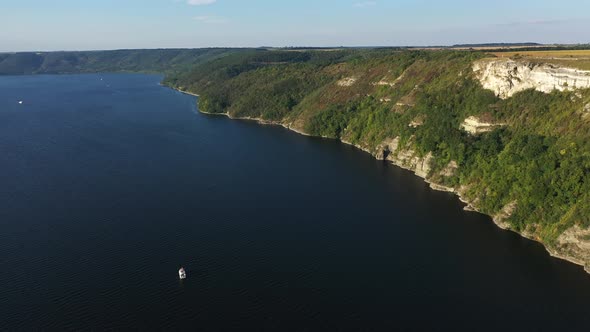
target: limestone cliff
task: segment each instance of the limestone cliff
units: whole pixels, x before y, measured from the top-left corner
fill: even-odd
[[[400,137],[386,140],[382,142],[380,146],[378,146],[374,155],[377,159],[390,161],[401,167],[412,171],[420,177],[425,178],[428,176],[431,169],[430,164],[433,158],[432,153],[428,153],[427,155],[423,156],[418,155],[414,150],[409,147],[409,145],[405,146],[400,145]]]
[[[549,251],[553,256],[568,260],[577,264],[584,266],[586,271],[590,272],[590,229],[585,229],[575,225],[562,233],[557,240],[555,245],[548,248]]]
[[[455,188],[447,187],[432,181],[432,164],[434,157],[431,151],[425,155],[421,155],[411,148],[411,144],[401,145],[399,136],[395,138],[386,140],[381,143],[373,154],[377,159],[389,161],[398,166],[413,172],[418,176],[424,179],[429,183],[431,188],[439,191],[456,192]],[[443,177],[453,176],[458,167],[456,161],[451,161],[448,166],[437,175]]]
[[[466,205],[465,210],[470,211],[479,211],[478,206],[479,199],[471,200],[466,198],[467,187],[455,188],[442,185],[432,179],[451,176],[456,172],[458,165],[456,161],[451,161],[447,167],[438,173],[433,175],[431,164],[434,160],[433,154],[429,153],[424,156],[419,155],[416,151],[411,148],[411,142],[402,145],[400,137],[386,139],[373,151],[357,145],[361,149],[374,155],[376,159],[389,161],[396,165],[414,172],[418,176],[424,178],[434,190],[456,193]],[[548,251],[551,255],[574,263],[583,266],[590,274],[590,229],[586,229],[576,225],[562,233],[554,244],[545,244]],[[512,201],[491,217],[495,224],[503,229],[515,231],[507,221],[513,214],[517,206],[517,201]],[[528,239],[540,241],[536,235],[528,231],[517,232]]]
[[[486,121],[475,116],[467,117],[461,125],[461,128],[467,132],[473,135],[477,135],[483,133],[492,131],[497,128],[502,126],[505,124],[490,122],[492,121]]]
[[[573,90],[575,89],[590,88],[590,71],[585,71],[572,68],[559,67],[551,64],[539,64],[526,61],[522,61],[509,59],[486,59],[474,62],[473,70],[484,88],[494,91],[499,98],[506,99],[518,92],[529,89],[535,89],[545,93],[549,93],[554,90],[564,91],[569,89]]]

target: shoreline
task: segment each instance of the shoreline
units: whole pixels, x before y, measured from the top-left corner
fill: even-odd
[[[460,202],[466,205],[462,209],[467,212],[474,212],[488,216],[497,227],[503,230],[512,232],[517,234],[524,238],[541,244],[550,257],[562,260],[576,265],[582,267],[585,272],[590,274],[590,267],[587,267],[583,261],[577,258],[558,252],[557,249],[549,247],[544,243],[533,237],[515,230],[511,229],[495,216],[479,211],[472,203],[462,195],[461,191],[455,188],[447,187],[428,180],[426,177],[418,174],[414,170],[390,160],[386,160],[391,164],[411,172],[428,184],[430,189],[436,191],[450,193],[456,196]],[[211,113],[198,110],[198,112],[206,115],[223,116],[233,120],[252,121],[262,125],[267,125],[280,126],[286,129],[301,135],[309,137],[324,138],[328,139],[327,137],[315,136],[296,129],[281,122],[266,120],[260,118],[244,117],[233,117],[227,113]],[[369,154],[376,159],[378,159],[372,152],[365,148],[342,139],[333,139],[340,142],[354,147],[364,152]],[[171,87],[172,89],[188,95],[199,97],[199,95],[185,91],[179,90]]]
[[[299,134],[304,136],[311,137],[320,137],[318,136],[314,136],[299,130],[293,128],[283,123],[275,121],[260,119],[262,118],[242,117],[233,117],[227,113],[214,113],[206,112],[198,110],[200,113],[208,115],[217,116],[224,116],[232,120],[238,120],[256,122],[257,124],[264,125],[279,126]]]
[[[178,89],[165,85],[161,83],[159,84],[163,86],[182,93],[185,94],[197,97],[201,97],[199,95],[188,91]]]

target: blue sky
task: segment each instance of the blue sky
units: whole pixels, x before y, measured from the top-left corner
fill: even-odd
[[[357,46],[448,45],[457,43],[512,42],[531,41],[547,43],[590,43],[590,0],[494,0],[490,1],[468,0],[265,0],[0,0],[0,51],[49,50],[84,50],[93,49],[248,46]]]

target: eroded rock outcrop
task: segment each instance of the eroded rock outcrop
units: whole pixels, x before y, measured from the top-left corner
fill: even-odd
[[[338,82],[337,80],[337,85],[343,87],[349,87],[356,83],[357,79],[358,78],[352,77],[347,77],[342,79],[341,78]]]
[[[549,64],[541,64],[525,61],[521,61],[509,59],[484,59],[474,63],[473,70],[484,88],[492,90],[501,98],[506,99],[518,92],[530,89],[535,89],[545,93],[549,93],[554,90],[564,91],[570,89],[572,90],[586,88],[590,88],[590,71],[586,71],[572,68],[561,67]]]
[[[446,177],[450,177],[454,176],[458,168],[459,167],[457,162],[455,160],[451,160],[447,166],[440,172],[440,175]]]
[[[473,135],[477,135],[483,133],[492,131],[497,128],[505,125],[501,123],[496,123],[489,121],[483,119],[475,116],[467,117],[461,125],[461,128],[467,132]]]
[[[580,265],[584,266],[585,270],[590,272],[590,229],[585,229],[577,225],[575,225],[562,233],[558,238],[554,247],[548,248],[549,252],[554,256],[571,261]]]
[[[516,209],[517,205],[517,201],[514,201],[506,205],[494,216],[493,215],[493,220],[500,228],[505,229],[510,229],[510,225],[507,221],[512,215]]]
[[[397,138],[385,140],[377,149],[375,155],[377,159],[390,161],[399,166],[414,172],[418,176],[426,179],[430,172],[433,155],[431,152],[423,156],[420,155],[415,151],[408,146],[410,145],[404,146],[400,145],[400,137],[395,137]]]
[[[405,76],[405,72],[404,72],[397,78],[392,82],[387,81],[386,78],[381,79],[379,82],[376,82],[372,83],[372,85],[377,86],[384,86],[395,87]]]

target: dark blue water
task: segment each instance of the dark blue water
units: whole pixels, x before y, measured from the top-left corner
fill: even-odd
[[[0,77],[0,329],[152,329],[316,331],[321,330],[476,330],[505,328],[530,330],[585,329],[590,321],[590,279],[580,267],[549,257],[540,245],[495,227],[487,217],[465,211],[453,195],[431,191],[423,181],[408,172],[376,160],[361,151],[333,141],[304,137],[280,128],[197,114],[195,98],[158,86],[159,76],[109,74],[99,75]],[[182,263],[187,269],[188,279],[180,283],[176,271]]]

